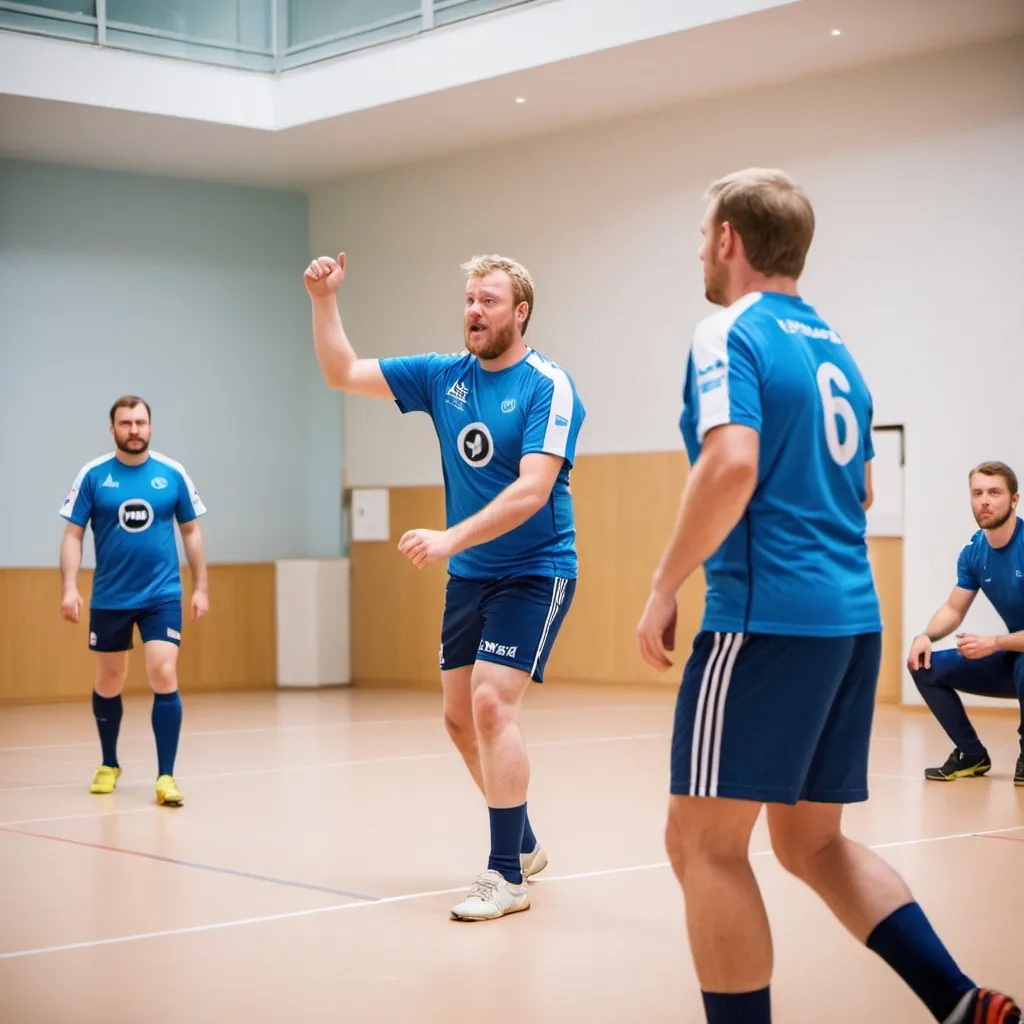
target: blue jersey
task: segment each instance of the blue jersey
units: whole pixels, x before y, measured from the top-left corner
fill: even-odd
[[[1002,619],[1009,633],[1024,630],[1024,521],[1018,519],[1011,540],[1001,548],[992,548],[983,530],[978,530],[959,555],[957,569],[957,587],[974,592],[981,590]]]
[[[707,430],[727,423],[743,424],[759,432],[758,484],[742,518],[705,565],[707,584],[704,630],[808,636],[845,636],[881,630],[880,610],[867,550],[865,466],[874,454],[871,439],[872,405],[870,394],[853,358],[838,335],[801,299],[776,293],[752,293],[702,322],[696,331],[686,371],[681,429],[691,464],[697,459]]]
[[[95,544],[96,563],[90,605],[98,610],[142,609],[167,600],[180,599],[182,591],[173,522],[188,523],[207,511],[182,465],[153,451],[144,462],[135,466],[127,465],[110,453],[86,464],[79,472],[59,511],[61,516],[83,528],[91,521]]]
[[[548,453],[564,460],[547,504],[522,524],[498,538],[456,554],[448,561],[450,575],[470,579],[498,579],[509,576],[538,575],[575,579],[578,571],[573,507],[568,482],[578,434],[586,414],[570,377],[562,368],[531,349],[525,359],[500,371],[485,371],[473,354],[430,354],[380,360],[380,367],[402,413],[417,411],[429,413],[439,440],[445,486],[447,523],[451,527],[482,509],[519,477],[521,457],[531,453]]]

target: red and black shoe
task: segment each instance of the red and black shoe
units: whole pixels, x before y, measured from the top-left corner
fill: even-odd
[[[1010,997],[988,988],[978,988],[967,994],[953,1013],[943,1024],[1020,1024],[1022,1012],[1021,1007]]]

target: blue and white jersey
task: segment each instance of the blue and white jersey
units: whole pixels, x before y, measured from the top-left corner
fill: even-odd
[[[449,560],[449,574],[466,579],[498,579],[510,576],[537,575],[575,579],[578,571],[574,517],[569,481],[578,434],[586,414],[570,376],[561,367],[531,349],[523,360],[500,371],[485,371],[473,354],[431,354],[380,359],[380,367],[402,413],[418,411],[430,414],[439,440],[445,486],[447,522],[451,527],[481,510],[519,477],[521,457],[531,453],[548,453],[564,460],[547,504],[521,525],[498,538],[458,553]]]
[[[978,530],[959,555],[957,569],[957,587],[974,592],[981,590],[1002,619],[1009,633],[1024,630],[1024,521],[1018,519],[1011,540],[1002,548],[992,548],[983,530]]]
[[[83,465],[58,513],[83,529],[91,522],[95,545],[96,562],[90,606],[97,609],[139,609],[181,597],[182,590],[173,522],[188,523],[207,511],[183,465],[153,451],[143,463],[134,466],[123,463],[112,452]]]
[[[703,321],[696,331],[686,371],[681,429],[691,464],[697,460],[707,431],[727,423],[743,424],[759,432],[760,450],[757,487],[741,520],[705,565],[707,584],[704,629],[711,631],[813,636],[845,636],[881,630],[881,617],[866,541],[865,466],[874,454],[871,437],[872,399],[856,363],[839,336],[802,299],[775,293],[752,293]]]

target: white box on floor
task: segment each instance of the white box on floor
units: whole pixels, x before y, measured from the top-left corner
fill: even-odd
[[[277,685],[281,687],[295,686],[310,687],[351,683],[349,586],[351,566],[347,558],[331,559],[292,559],[276,561],[276,615]]]

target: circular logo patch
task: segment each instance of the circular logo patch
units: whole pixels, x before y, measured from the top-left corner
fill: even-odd
[[[460,455],[467,463],[475,468],[480,468],[487,465],[492,457],[494,448],[493,439],[487,426],[481,422],[474,422],[463,428],[459,435],[457,444]]]
[[[119,522],[123,529],[130,532],[143,532],[151,526],[154,518],[153,508],[148,502],[142,499],[130,499],[122,503],[118,511]]]

